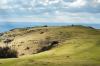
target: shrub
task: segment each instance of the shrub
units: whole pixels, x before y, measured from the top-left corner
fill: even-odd
[[[41,52],[46,51],[51,49],[59,44],[59,41],[57,40],[50,39],[52,38],[48,36],[44,39],[46,40],[40,40],[39,44],[40,43],[39,47],[41,47],[41,49],[37,52]]]
[[[44,25],[43,27],[48,27],[48,25]]]
[[[13,39],[6,39],[3,41],[6,45],[7,47],[9,43],[13,41]]]
[[[3,33],[0,33],[0,36],[3,36]]]
[[[0,58],[16,58],[17,56],[17,51],[8,47],[0,47]]]
[[[0,39],[0,43],[2,41],[1,37]]]

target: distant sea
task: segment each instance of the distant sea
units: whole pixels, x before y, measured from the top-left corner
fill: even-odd
[[[49,22],[0,22],[0,33],[3,32],[5,32],[15,28],[23,28],[28,27],[41,26],[45,25],[52,26],[62,26],[73,25],[71,24],[76,25],[80,25],[89,26],[93,27],[97,29],[100,29],[100,24],[91,24],[77,23],[67,23],[59,22],[61,23],[53,22],[49,23],[51,22],[47,23]]]

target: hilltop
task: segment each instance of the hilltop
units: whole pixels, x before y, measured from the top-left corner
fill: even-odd
[[[12,59],[0,60],[0,66],[99,66],[100,64],[100,52],[99,54],[100,48],[100,31],[99,29],[95,29],[91,27],[84,26],[78,25],[71,25],[73,26],[68,26],[50,27],[46,26],[38,27],[22,28],[18,28],[10,30],[11,31],[5,32],[0,34],[0,46],[3,47],[7,45],[8,46],[13,49],[15,49],[18,53],[19,58],[15,59]],[[7,41],[9,42],[4,42]]]

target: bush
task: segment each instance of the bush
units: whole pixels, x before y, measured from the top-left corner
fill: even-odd
[[[0,39],[0,43],[2,41],[1,37]]]
[[[17,51],[8,47],[0,47],[0,58],[17,58]]]
[[[48,36],[44,39],[46,40],[40,40],[39,44],[40,43],[39,47],[41,47],[41,49],[37,52],[41,52],[46,51],[51,49],[59,44],[59,41],[57,40],[50,39],[52,38]]]
[[[42,26],[45,27],[49,27],[46,25]]]

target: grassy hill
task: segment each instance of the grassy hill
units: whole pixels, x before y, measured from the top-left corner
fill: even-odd
[[[100,31],[99,29],[95,29],[91,27],[80,26],[78,25],[76,26],[70,26],[52,27],[39,27],[23,29],[14,29],[8,32],[4,33],[1,37],[1,43],[0,45],[2,46],[6,45],[3,42],[4,39],[8,37],[12,40],[9,44],[8,46],[12,48],[15,48],[19,53],[19,58],[16,58],[0,59],[0,66],[100,66]]]

